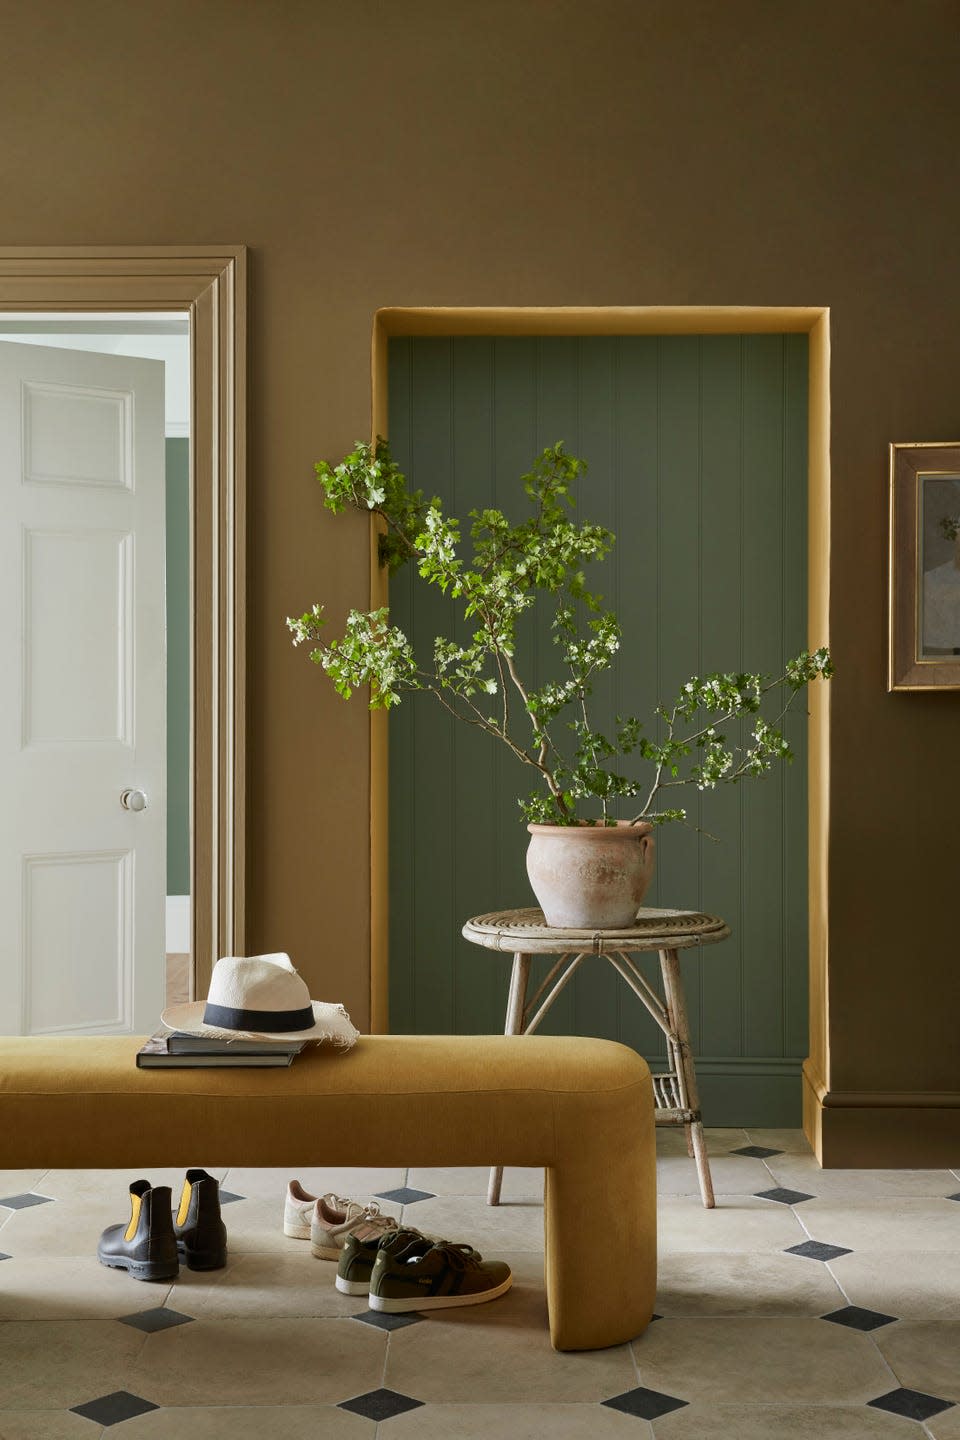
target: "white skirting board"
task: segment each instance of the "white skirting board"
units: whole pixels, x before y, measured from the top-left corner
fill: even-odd
[[[166,954],[182,954],[191,952],[191,897],[187,895],[166,896]]]

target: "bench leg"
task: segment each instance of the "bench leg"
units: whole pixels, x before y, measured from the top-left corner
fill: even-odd
[[[515,953],[513,962],[504,1033],[508,1035],[517,1035],[523,1033],[527,989],[531,962],[531,955]],[[491,1167],[488,1184],[488,1205],[499,1205],[502,1185],[503,1166]]]
[[[558,1163],[546,1170],[545,1207],[545,1272],[551,1341],[557,1350],[587,1350],[622,1344],[641,1334],[651,1320],[656,1292],[656,1191],[654,1118],[651,1092],[646,1088],[641,1096],[619,1098],[598,1114],[595,1095],[566,1096],[558,1128]],[[597,1158],[603,1155],[603,1174],[598,1175]]]

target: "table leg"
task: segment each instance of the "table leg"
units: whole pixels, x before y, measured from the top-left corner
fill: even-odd
[[[507,1008],[504,1034],[509,1035],[522,1034],[524,1029],[524,1015],[528,982],[532,956],[517,952],[514,957]],[[496,1166],[491,1168],[488,1185],[488,1205],[499,1205],[503,1172],[503,1166]]]
[[[703,1204],[705,1208],[714,1208],[715,1201],[700,1112],[698,1089],[689,1038],[689,1029],[677,950],[665,949],[660,951],[660,957],[665,996],[672,1034],[669,1040],[684,1108],[695,1112],[697,1118],[686,1127],[689,1146],[695,1159]]]

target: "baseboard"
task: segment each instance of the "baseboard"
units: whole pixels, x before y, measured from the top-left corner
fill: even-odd
[[[696,1057],[695,1063],[704,1124],[715,1127],[764,1128],[791,1128],[800,1126],[802,1113],[801,1070],[802,1057]],[[666,1063],[663,1057],[646,1058],[652,1070],[664,1069]]]
[[[960,1166],[960,1092],[861,1092],[829,1090],[806,1062],[802,1070],[804,1127],[823,1168],[955,1168]]]

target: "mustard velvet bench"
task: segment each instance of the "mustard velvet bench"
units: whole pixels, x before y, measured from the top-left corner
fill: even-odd
[[[551,1340],[557,1350],[596,1349],[628,1341],[644,1330],[652,1315],[656,1276],[655,1140],[652,1083],[644,1060],[623,1045],[596,1039],[536,1036],[363,1036],[349,1053],[312,1045],[287,1069],[135,1069],[136,1037],[0,1038],[0,1169],[39,1167],[118,1168],[149,1175],[150,1167],[194,1165],[288,1167],[525,1166],[545,1168],[545,1271]]]

